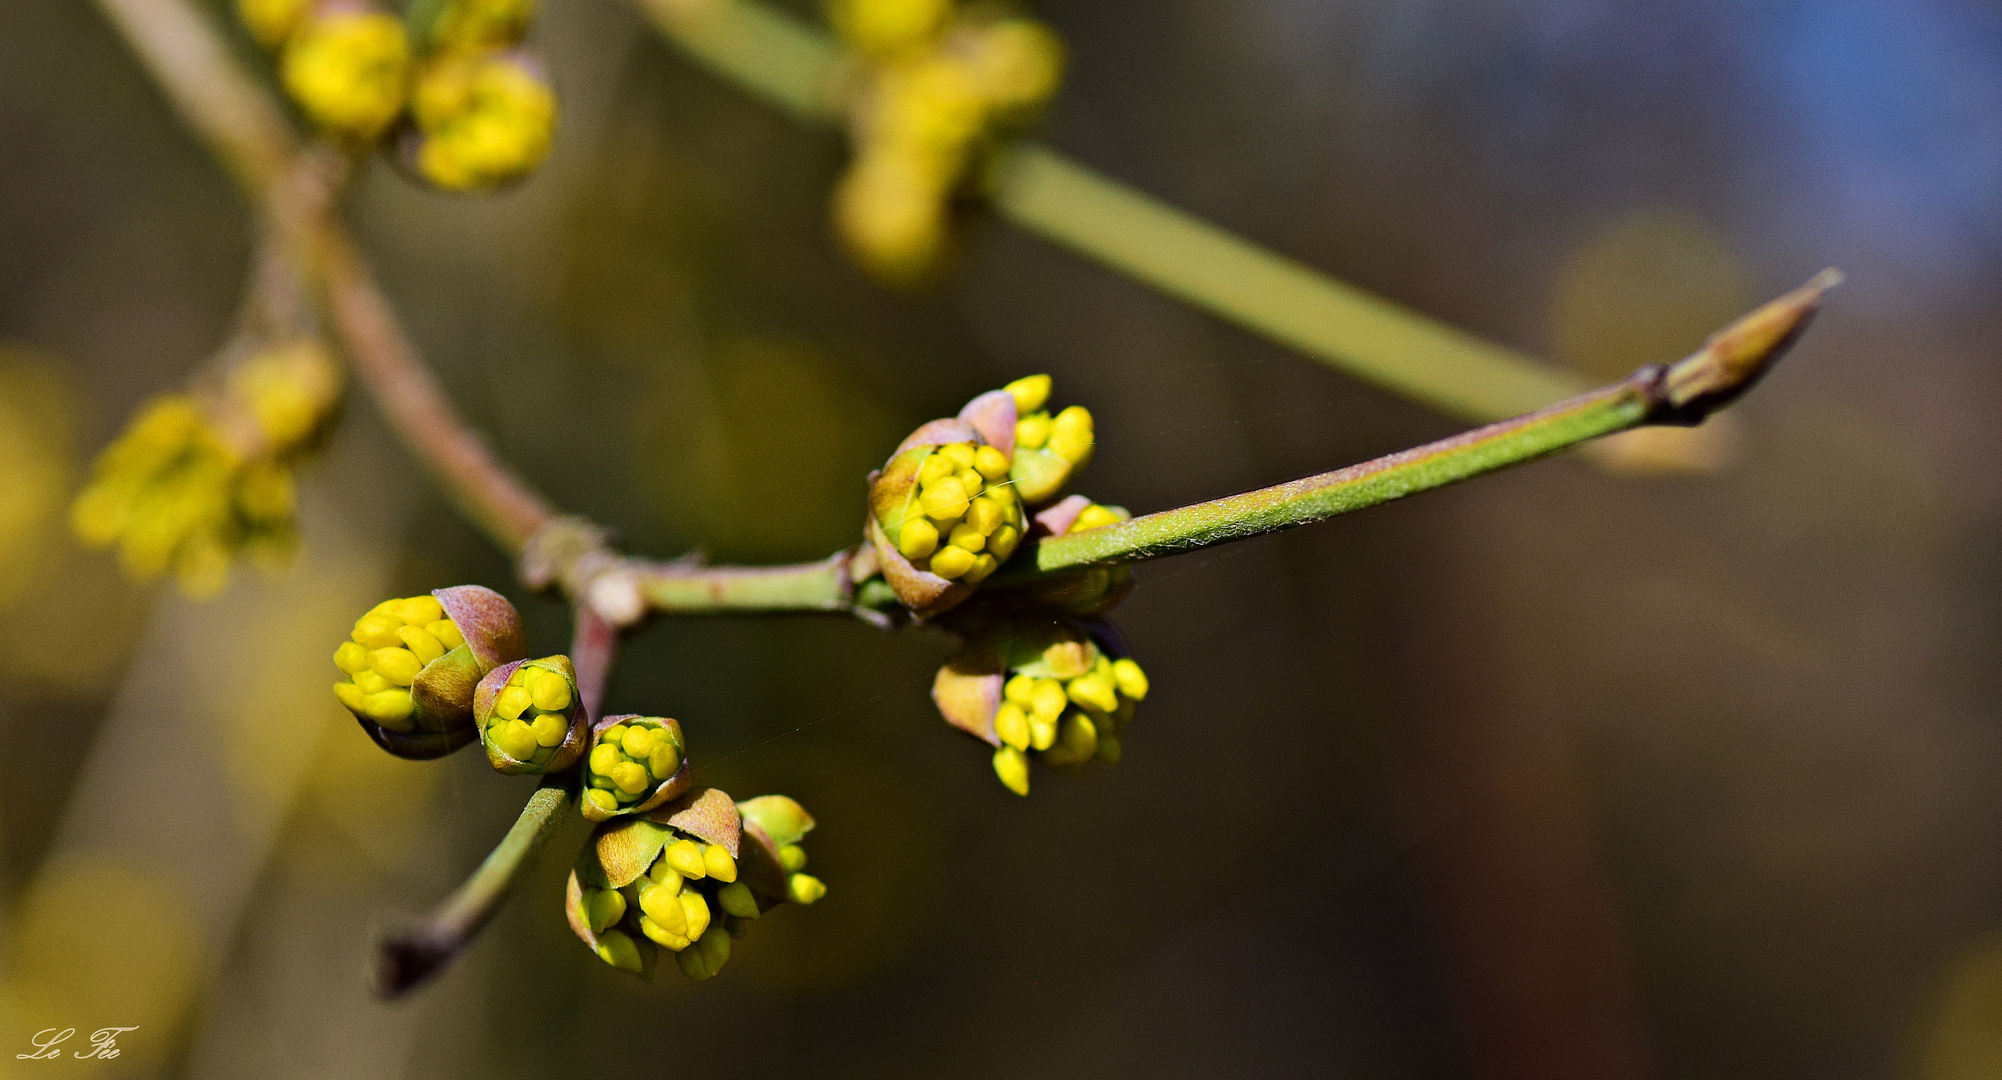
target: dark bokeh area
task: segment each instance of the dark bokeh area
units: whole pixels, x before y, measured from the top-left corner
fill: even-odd
[[[362,973],[373,933],[444,895],[502,833],[532,786],[464,755],[429,765],[380,756],[327,695],[329,650],[375,599],[474,580],[520,601],[540,653],[565,647],[564,610],[521,593],[505,560],[429,486],[360,390],[304,487],[305,552],[275,581],[247,573],[210,604],[131,585],[67,538],[63,508],[92,456],[145,398],[177,385],[227,333],[251,246],[247,211],[90,4],[11,0],[0,5],[0,1073],[214,1077],[1127,1076],[1970,1078],[2002,1075],[2001,453],[1994,300],[2002,253],[2002,7],[1964,0],[1595,3],[1449,0],[1044,0],[1072,64],[1044,134],[1080,161],[1313,266],[1483,335],[1603,378],[1686,353],[1723,321],[1833,263],[1850,281],[1795,354],[1741,405],[1737,459],[1713,477],[1626,478],[1565,458],[1278,536],[1147,565],[1117,618],[1154,682],[1116,770],[1037,778],[1026,801],[995,784],[984,750],[939,722],[926,690],[951,641],[828,618],[690,619],[651,626],[621,654],[608,706],[681,718],[701,777],[740,796],[787,791],[820,818],[810,851],[829,897],[764,918],[718,980],[638,983],[597,964],[562,923],[560,891],[579,821],[460,964],[405,1004],[369,1000]],[[474,425],[556,502],[616,527],[630,550],[758,562],[815,558],[855,541],[864,474],[913,426],[1017,375],[1040,370],[1097,415],[1101,444],[1083,490],[1143,512],[1324,470],[1447,434],[1458,427],[991,220],[975,221],[958,270],[924,294],[887,293],[846,264],[828,233],[826,199],[844,151],[677,56],[615,0],[548,0],[538,31],[563,101],[554,158],[520,189],[478,201],[420,191],[378,165],[361,182],[349,214],[409,327]],[[16,1061],[41,1021],[134,1027],[117,1062]]]

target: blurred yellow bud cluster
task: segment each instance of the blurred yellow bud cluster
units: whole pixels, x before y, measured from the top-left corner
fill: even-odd
[[[556,97],[538,60],[522,50],[485,47],[444,50],[421,64],[410,104],[414,127],[403,149],[408,161],[425,180],[442,189],[458,191],[486,190],[524,178],[549,155],[556,119]]]
[[[534,0],[451,0],[417,5],[415,34],[399,19],[364,0],[236,0],[240,18],[257,41],[279,52],[281,76],[287,91],[308,118],[334,138],[356,147],[374,144],[408,115],[397,143],[400,157],[412,173],[436,187],[455,191],[486,190],[518,180],[538,166],[550,150],[556,118],[555,96],[541,62],[521,46],[536,13]]]
[[[78,538],[92,547],[118,546],[122,565],[135,578],[144,582],[172,570],[184,592],[197,597],[213,596],[227,584],[232,558],[242,552],[281,565],[296,545],[294,466],[313,444],[338,404],[340,380],[337,366],[316,342],[303,340],[257,352],[231,369],[216,387],[158,398],[141,409],[125,431],[97,457],[93,478],[72,504],[71,523]]]
[[[483,679],[475,699],[475,712],[490,761],[498,771],[513,773],[538,773],[562,771],[581,754],[583,716],[577,697],[574,669],[568,656],[557,656],[502,665]]]
[[[686,745],[680,725],[671,719],[629,715],[603,718],[596,741],[586,757],[585,786],[580,804],[586,818],[598,822],[625,812],[643,811],[675,794],[672,783],[684,768]]]
[[[799,841],[814,824],[796,802],[783,796],[766,796],[733,805],[721,791],[701,788],[646,816],[607,823],[592,837],[571,879],[565,909],[573,930],[610,967],[651,978],[659,948],[667,948],[684,974],[698,982],[715,976],[730,959],[733,939],[742,937],[765,912],[782,903],[812,904],[827,891],[818,879],[801,872],[807,859]]]
[[[863,268],[889,283],[910,285],[935,268],[947,244],[949,202],[979,151],[997,137],[1021,125],[1053,95],[1061,79],[1064,47],[1053,32],[1036,20],[983,6],[956,11],[950,0],[830,0],[829,19],[862,66],[851,121],[856,156],[835,192],[834,216],[837,233]]]

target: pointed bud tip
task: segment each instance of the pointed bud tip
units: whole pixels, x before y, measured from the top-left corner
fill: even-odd
[[[1818,311],[1825,297],[1844,282],[1844,275],[1838,268],[1825,269],[1799,288],[1768,303],[1714,334],[1698,352],[1671,366],[1664,381],[1670,407],[1695,421],[1730,402],[1752,386],[1790,347]]]

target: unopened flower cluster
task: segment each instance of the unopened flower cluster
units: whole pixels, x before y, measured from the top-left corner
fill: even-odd
[[[519,613],[503,596],[469,584],[383,601],[358,618],[332,659],[343,675],[333,692],[381,747],[406,758],[438,758],[478,738],[496,772],[553,774],[579,796],[580,812],[594,825],[563,902],[568,922],[593,952],[614,968],[651,978],[660,949],[667,949],[690,978],[710,979],[730,960],[732,942],[774,906],[813,903],[826,893],[825,884],[803,872],[807,857],[799,843],[815,822],[795,800],[775,794],[737,803],[716,789],[691,790],[686,743],[679,723],[670,718],[626,714],[589,718],[568,656],[529,659]]]
[[[92,478],[71,507],[75,535],[92,547],[117,547],[122,566],[142,582],[172,572],[183,591],[198,598],[215,594],[227,584],[233,559],[245,553],[273,566],[284,563],[296,545],[294,469],[313,446],[333,415],[340,396],[339,369],[316,341],[303,339],[259,350],[193,391],[160,397],[141,408],[124,432],[97,457]]]
[[[519,179],[533,170],[549,153],[556,117],[555,97],[540,59],[521,45],[535,15],[535,0],[451,0],[416,30],[368,0],[236,0],[240,17],[255,39],[278,52],[282,82],[299,109],[334,140],[358,149],[393,136],[399,161],[427,183],[451,191],[484,191]]]
[[[1063,58],[1062,42],[1041,22],[994,7],[956,9],[951,0],[830,0],[829,16],[837,32],[860,63],[851,120],[855,156],[836,191],[834,213],[837,233],[861,265],[887,282],[912,283],[932,271],[948,244],[950,202],[983,149],[999,134],[1022,124],[1050,99],[1060,82]]]

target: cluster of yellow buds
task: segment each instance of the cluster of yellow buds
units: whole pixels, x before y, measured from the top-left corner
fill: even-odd
[[[1117,641],[1109,627],[1062,623],[1044,630],[1001,634],[1002,641],[981,644],[939,669],[932,694],[946,721],[995,747],[991,764],[1002,783],[1020,796],[1028,794],[1030,756],[1055,772],[1072,773],[1092,761],[1109,766],[1119,762],[1123,749],[1120,736],[1149,689],[1148,677],[1135,660],[1108,651]]]
[[[737,804],[717,788],[693,790],[644,816],[627,817],[601,825],[583,851],[566,887],[566,916],[574,932],[609,966],[651,979],[661,947],[671,951],[684,974],[700,982],[716,975],[731,957],[732,940],[746,933],[751,923],[780,903],[812,904],[826,892],[823,883],[801,871],[806,859],[799,842],[815,823],[795,801],[783,796],[764,796]]]
[[[548,155],[556,121],[555,97],[540,61],[520,45],[536,14],[534,0],[453,0],[425,6],[430,18],[414,37],[403,21],[365,0],[236,0],[241,20],[259,42],[280,52],[281,80],[302,111],[329,135],[356,148],[377,142],[409,111],[400,141],[401,157],[415,174],[439,188],[457,191],[485,190],[517,180],[533,170]]]
[[[520,616],[504,597],[480,586],[457,586],[422,596],[385,600],[356,620],[350,638],[335,651],[334,663],[348,677],[334,686],[335,695],[380,745],[400,756],[420,758],[439,757],[473,740],[476,689],[482,676],[526,653]]]
[[[241,551],[280,564],[296,545],[294,466],[316,441],[338,405],[340,381],[337,365],[316,342],[306,339],[261,350],[240,361],[219,380],[196,391],[159,397],[141,409],[126,430],[97,457],[92,478],[72,506],[72,526],[79,539],[93,547],[119,546],[122,565],[135,578],[148,581],[172,569],[184,591],[193,596],[212,596],[227,584],[232,558]]]
[[[685,741],[680,724],[674,719],[631,715],[601,717],[594,725],[595,740],[586,757],[585,784],[580,806],[586,819],[596,822],[624,814],[643,813],[682,793],[689,784]]]
[[[1009,458],[992,446],[965,441],[912,447],[890,463],[885,474],[914,468],[916,483],[909,487],[901,504],[877,516],[887,537],[913,566],[944,579],[978,584],[1014,552],[1026,525],[1026,517],[1008,477]]]
[[[1053,383],[1048,375],[1034,375],[974,398],[956,417],[928,422],[903,441],[883,468],[870,476],[868,533],[883,574],[904,604],[921,617],[936,616],[961,602],[1017,550],[1028,531],[1027,510],[1055,497],[1090,459],[1095,443],[1093,417],[1082,405],[1064,409],[1053,419],[1045,409]]]
[[[549,155],[556,119],[556,98],[540,62],[524,50],[488,46],[440,51],[420,67],[411,101],[412,126],[401,149],[409,165],[430,184],[451,191],[488,190],[524,178]]]
[[[589,724],[579,699],[573,663],[568,656],[558,655],[532,660],[518,660],[495,667],[479,681],[474,693],[474,719],[491,765],[498,771],[511,774],[537,774],[563,771],[580,758]]]
[[[947,244],[948,203],[978,152],[998,134],[1021,124],[1053,95],[1061,79],[1063,47],[1056,35],[1039,21],[989,7],[956,12],[950,0],[830,0],[829,20],[863,65],[851,119],[856,156],[834,195],[837,232],[863,267],[890,283],[909,284],[933,270]]]

